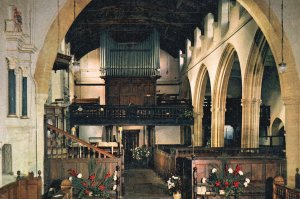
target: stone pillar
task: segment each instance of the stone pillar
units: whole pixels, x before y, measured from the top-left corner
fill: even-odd
[[[202,125],[203,111],[199,112],[194,112],[194,127],[192,133],[193,131],[194,137],[194,146],[203,146],[203,132]]]
[[[285,107],[285,119],[286,141],[286,147],[287,169],[287,185],[290,187],[295,187],[295,171],[298,166],[299,168],[300,162],[300,99],[294,98],[283,98],[284,103]]]
[[[224,108],[212,108],[212,127],[211,134],[212,132],[211,139],[211,147],[224,147],[224,133],[225,117],[225,113],[226,109]]]
[[[2,188],[2,182],[3,184],[2,180],[3,176],[2,172],[3,174],[2,169],[2,162],[3,161],[0,161],[0,185]],[[2,155],[2,151],[1,140],[0,142],[0,160],[3,160],[1,159],[3,158]]]
[[[242,136],[241,144],[241,148],[258,148],[259,146],[259,128],[260,110],[261,100],[259,99],[242,99],[242,133],[241,138]]]
[[[30,154],[31,157],[33,155],[38,157],[36,157],[37,162],[31,163],[34,165],[30,165],[30,168],[37,173],[38,170],[44,171],[44,105],[48,97],[48,94],[36,94],[36,121],[37,127],[36,125],[36,130],[32,136],[32,141],[36,143],[36,147],[31,147],[34,149],[29,152],[35,154]],[[42,172],[42,180],[44,176],[44,172]]]

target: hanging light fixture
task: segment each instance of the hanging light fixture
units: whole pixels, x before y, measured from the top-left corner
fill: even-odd
[[[283,22],[283,0],[282,0],[281,5],[281,63],[279,63],[278,68],[278,69],[280,73],[284,73],[286,70],[287,66],[285,62],[284,63],[283,52],[283,33],[284,35],[283,27],[284,29]]]
[[[80,70],[80,62],[77,60],[76,59],[74,54],[73,59],[72,65],[74,65],[72,67],[74,72],[79,72]],[[76,14],[76,0],[74,0],[74,13],[73,11],[74,16],[74,20],[75,22]]]

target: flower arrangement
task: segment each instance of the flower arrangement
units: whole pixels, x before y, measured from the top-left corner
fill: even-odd
[[[151,156],[151,152],[150,152],[149,148],[145,147],[147,146],[143,146],[141,147],[136,147],[133,151],[132,158],[139,161],[140,160],[144,160]]]
[[[78,196],[79,198],[83,198],[87,196],[97,196],[107,198],[109,198],[109,192],[117,189],[117,184],[112,182],[117,180],[117,172],[116,170],[112,176],[109,172],[101,172],[104,174],[100,177],[95,174],[91,174],[87,179],[84,179],[81,173],[79,173],[74,169],[70,169],[68,170],[70,175],[69,179],[72,183],[73,188],[77,191],[78,191]]]
[[[226,195],[227,198],[231,195],[235,195],[237,196],[244,191],[244,188],[247,187],[250,182],[250,179],[244,176],[244,174],[240,166],[236,165],[235,169],[230,168],[229,169],[227,165],[225,165],[225,169],[224,171],[220,170],[220,171],[216,168],[214,167],[209,175],[208,179],[204,178],[202,178],[202,183],[208,183],[212,188],[214,192],[218,194],[222,194]]]
[[[181,193],[182,189],[182,182],[180,177],[176,175],[172,175],[167,182],[169,193],[171,195],[175,193]]]

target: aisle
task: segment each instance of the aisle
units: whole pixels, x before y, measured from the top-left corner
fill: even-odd
[[[172,197],[168,195],[167,184],[167,183],[161,180],[153,170],[149,169],[127,169],[129,170],[125,170],[125,193],[124,198],[127,199],[171,199]]]

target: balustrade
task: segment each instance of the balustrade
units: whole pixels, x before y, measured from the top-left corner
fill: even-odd
[[[49,124],[47,126],[48,131],[47,132],[47,147],[46,147],[48,158],[88,158],[92,157],[95,158],[112,158],[115,156],[114,155],[108,152],[80,139],[75,136],[68,133]]]
[[[105,125],[112,124],[122,123],[131,124],[138,124],[157,125],[161,124],[168,125],[166,124],[175,125],[193,125],[193,110],[192,106],[187,105],[169,106],[137,106],[133,105],[131,106],[119,105],[111,106],[107,105],[87,104],[72,104],[70,107],[70,120],[72,124],[88,124],[92,125],[107,124]]]

